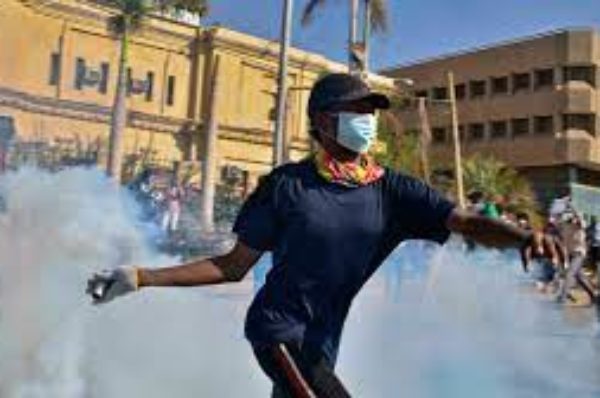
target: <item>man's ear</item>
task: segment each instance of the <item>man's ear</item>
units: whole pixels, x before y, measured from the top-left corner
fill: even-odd
[[[331,138],[335,138],[337,129],[335,124],[337,119],[330,117],[332,116],[328,114],[323,112],[317,112],[314,116],[313,126],[316,130],[320,136],[324,134],[329,136]]]

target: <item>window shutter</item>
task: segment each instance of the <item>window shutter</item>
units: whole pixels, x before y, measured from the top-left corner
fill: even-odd
[[[101,64],[101,80],[99,86],[99,92],[103,94],[107,94],[109,75],[110,69],[110,65],[105,62]]]
[[[75,88],[78,90],[82,90],[83,83],[85,75],[86,69],[85,60],[82,58],[77,58],[76,60],[75,81]]]

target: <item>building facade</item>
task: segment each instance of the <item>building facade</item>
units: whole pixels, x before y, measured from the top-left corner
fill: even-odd
[[[167,165],[180,160],[202,161],[207,122],[212,108],[219,127],[216,154],[218,167],[236,166],[253,179],[269,170],[272,163],[272,135],[274,124],[278,43],[257,38],[221,27],[206,28],[157,16],[148,19],[140,31],[133,36],[129,50],[128,91],[128,119],[124,142],[126,158],[152,158],[153,162]],[[1,0],[0,12],[0,145],[9,141],[30,144],[68,142],[80,148],[96,148],[100,164],[106,156],[111,110],[116,86],[120,45],[108,28],[108,21],[115,11],[95,1],[75,0]],[[289,84],[286,123],[286,155],[290,160],[303,156],[310,148],[305,110],[310,87],[323,71],[343,70],[344,66],[330,61],[319,55],[293,49],[290,53]],[[217,106],[211,107],[211,84],[218,78]]]
[[[600,187],[600,121],[598,104],[600,99],[600,35],[594,29],[569,29],[467,51],[385,70],[383,74],[394,78],[413,79],[412,96],[427,98],[432,136],[431,155],[435,162],[449,164],[453,155],[451,120],[448,101],[447,71],[453,71],[463,155],[468,156],[478,153],[501,160],[521,171],[532,183],[534,189],[544,203],[553,197],[571,192],[576,196],[580,186]],[[418,129],[419,123],[416,112],[410,108],[401,115],[406,127]]]

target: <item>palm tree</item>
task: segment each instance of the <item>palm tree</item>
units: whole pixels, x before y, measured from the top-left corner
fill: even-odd
[[[412,114],[418,114],[418,121],[424,116],[414,110],[413,102],[402,93],[390,92],[391,108],[379,113],[379,119],[377,136],[378,143],[374,148],[374,154],[377,160],[383,165],[427,181],[430,177],[429,169],[438,166],[439,162],[435,159],[428,159],[427,151],[428,140],[423,138],[422,130],[406,127],[412,125],[412,120],[407,120],[400,116],[410,109]]]
[[[127,118],[126,97],[128,82],[127,74],[128,62],[128,50],[131,36],[139,31],[145,19],[155,12],[183,11],[203,16],[208,12],[207,0],[104,0],[103,3],[115,8],[119,12],[109,19],[109,29],[118,38],[120,45],[120,55],[116,91],[112,111],[112,115],[109,144],[109,152],[107,170],[107,174],[120,182],[122,156],[123,135],[125,130]]]
[[[465,188],[465,192],[480,192],[489,200],[494,200],[499,197],[504,199],[508,211],[515,212],[525,212],[533,219],[537,218],[538,209],[533,192],[528,181],[515,170],[509,167],[502,162],[490,157],[485,157],[481,155],[476,155],[466,159],[463,163],[463,172]]]
[[[364,3],[365,17],[363,29],[364,61],[362,67],[363,71],[367,69],[368,49],[368,43],[372,30],[376,32],[383,32],[387,31],[388,23],[388,9],[386,0],[362,0]],[[322,8],[327,2],[327,0],[308,0],[303,12],[301,24],[305,26],[311,23],[318,8]],[[356,27],[350,30],[348,43],[349,59],[353,58],[353,46],[356,41]],[[354,21],[357,16],[356,3],[359,0],[349,0],[351,9],[350,15],[351,21],[351,25],[355,25]],[[349,65],[351,69],[353,65]]]

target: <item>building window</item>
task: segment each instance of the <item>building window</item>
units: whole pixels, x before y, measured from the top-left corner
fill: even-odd
[[[536,89],[551,87],[554,85],[554,70],[550,68],[548,69],[540,69],[535,71],[534,74],[535,79],[534,84]]]
[[[563,122],[564,130],[572,129],[577,130],[582,130],[587,132],[590,134],[595,135],[595,114],[563,114]]]
[[[86,67],[85,60],[82,58],[76,58],[75,79],[75,83],[74,85],[76,90],[82,90],[86,71]]]
[[[448,97],[447,88],[445,87],[435,87],[433,90],[433,99],[438,100],[446,100]]]
[[[513,74],[513,93],[515,93],[519,91],[528,91],[530,88],[530,74],[528,73],[515,73],[517,74]]]
[[[170,76],[168,77],[167,86],[167,93],[166,104],[170,106],[174,105],[175,95],[175,87],[176,83],[175,76]]]
[[[552,116],[536,116],[534,119],[534,133],[539,134],[552,134],[554,131],[554,124]]]
[[[151,102],[153,98],[154,78],[154,73],[152,72],[148,72],[147,74],[146,89],[145,97],[146,101]]]
[[[436,128],[432,128],[432,139],[433,143],[444,143],[446,140],[446,129],[443,127],[434,127]]]
[[[492,94],[496,95],[499,94],[507,94],[509,90],[508,89],[508,77],[496,77],[491,79],[491,88]]]
[[[470,84],[470,96],[471,98],[475,98],[482,97],[486,95],[486,84],[485,80],[480,80],[476,81],[471,81]]]
[[[98,90],[101,94],[106,94],[108,90],[109,72],[110,67],[108,63],[102,63],[101,66],[101,78]]]
[[[15,134],[14,119],[10,116],[0,116],[0,146],[6,146],[14,136]]]
[[[516,137],[529,134],[529,119],[527,118],[515,118],[517,119],[512,119],[511,123],[512,125],[512,137]]]
[[[464,141],[466,137],[465,130],[465,126],[463,125],[459,125],[458,127],[458,131],[459,139],[462,141]]]
[[[474,141],[479,141],[484,139],[485,133],[485,125],[482,123],[471,123],[473,124],[469,124],[469,140]]]
[[[463,83],[455,85],[455,94],[456,100],[463,100],[466,96],[466,85]]]
[[[491,138],[497,139],[498,138],[506,138],[508,134],[508,123],[505,121],[492,121],[490,124],[490,134]]]
[[[59,84],[60,72],[60,54],[58,53],[52,53],[50,59],[50,67],[49,84],[55,86]]]
[[[428,95],[427,90],[417,90],[419,91],[415,91],[414,95],[418,98],[428,98]]]
[[[568,66],[564,68],[563,73],[565,84],[566,82],[575,81],[586,82],[595,88],[595,82],[596,66]]]

